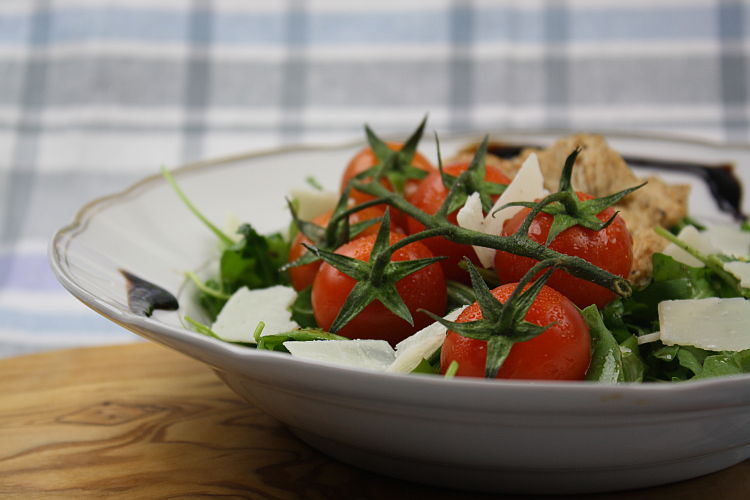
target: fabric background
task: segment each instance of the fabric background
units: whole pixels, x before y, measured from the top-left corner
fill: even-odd
[[[291,143],[338,142],[360,137],[365,121],[382,133],[409,131],[428,112],[430,128],[441,132],[556,126],[577,130],[614,129],[667,132],[719,141],[748,142],[750,7],[746,2],[709,0],[428,1],[353,1],[125,0],[0,1],[0,356],[71,346],[122,342],[137,338],[80,305],[60,287],[48,267],[46,251],[50,237],[88,200],[121,189],[161,166]]]

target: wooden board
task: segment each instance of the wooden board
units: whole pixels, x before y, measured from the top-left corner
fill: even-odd
[[[132,345],[51,352],[0,361],[0,495],[4,498],[99,498],[105,496],[128,498],[178,498],[214,495],[230,498],[374,498],[402,498],[461,499],[502,497],[442,490],[383,477],[331,460],[297,440],[280,423],[234,395],[204,365],[155,344],[141,343]],[[591,500],[615,499],[622,500],[676,498],[690,500],[750,498],[750,461],[724,471],[678,484],[632,492],[586,496]]]

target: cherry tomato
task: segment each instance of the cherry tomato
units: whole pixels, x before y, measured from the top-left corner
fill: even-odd
[[[341,181],[340,192],[343,192],[351,179],[361,173],[377,164],[378,160],[374,153],[370,147],[366,147],[359,151],[350,161],[344,172]],[[418,152],[416,152],[412,160],[412,165],[421,170],[431,172],[435,169],[429,160]],[[375,197],[354,189],[350,193],[350,197],[358,204],[374,199]],[[405,184],[403,196],[407,197],[417,189],[420,179],[408,179]],[[405,215],[396,210],[391,210],[391,216],[393,221],[397,224],[406,227]],[[400,143],[396,143],[388,142],[388,147],[395,151],[399,150],[404,146]],[[383,178],[380,183],[392,192],[393,188],[387,179]]]
[[[632,238],[623,219],[618,216],[611,224],[601,231],[595,231],[576,225],[562,232],[550,243],[549,248],[564,254],[581,257],[591,263],[620,277],[628,278],[633,259]],[[581,309],[593,304],[601,309],[615,298],[614,292],[586,280],[574,277],[561,269],[553,273],[546,284],[570,298]],[[495,258],[495,268],[501,283],[516,282],[537,262],[532,259],[498,251]],[[532,240],[543,244],[546,240],[553,218],[550,214],[540,213],[531,224],[528,234]],[[516,232],[530,210],[523,209],[505,223],[501,234],[508,235]],[[607,221],[615,213],[612,208],[608,208],[596,215],[600,220]],[[578,197],[582,200],[592,199],[588,194],[578,192]]]
[[[525,320],[541,326],[556,323],[539,335],[527,341],[514,343],[496,378],[544,380],[583,380],[591,359],[590,337],[587,324],[572,302],[554,289],[544,286],[526,315]],[[458,364],[457,376],[484,377],[486,358],[486,342],[462,336],[450,330],[444,342],[441,353],[441,369],[443,374],[454,359]],[[483,318],[478,303],[468,306],[459,316],[457,322],[473,321]],[[492,293],[500,302],[505,302],[518,284],[512,283],[495,288]]]
[[[321,264],[321,260],[304,265],[295,267],[289,269],[289,273],[292,284],[295,290],[299,291],[312,285],[316,274]],[[386,208],[379,206],[373,206],[365,208],[354,213],[349,216],[350,225],[369,220],[382,217]],[[295,237],[291,244],[289,253],[288,262],[293,262],[299,258],[308,251],[303,245],[303,243],[310,245],[314,244],[308,238],[299,232]],[[312,219],[312,222],[324,228],[329,222],[334,210],[330,210]],[[380,224],[376,223],[368,227],[356,236],[372,235],[377,233]],[[404,231],[399,227],[393,227],[394,232],[402,233]]]
[[[349,338],[372,339],[383,339],[394,345],[408,336],[433,322],[431,318],[417,309],[424,309],[439,315],[444,313],[447,301],[445,281],[441,267],[436,262],[405,277],[396,283],[396,289],[413,316],[414,326],[392,313],[376,299],[336,333]],[[312,295],[312,302],[315,320],[322,329],[329,330],[356,281],[325,262],[320,268],[313,284]],[[368,262],[375,240],[375,235],[355,239],[339,248],[337,253]],[[402,261],[433,257],[429,249],[419,242],[414,242],[393,253],[392,261]],[[392,244],[402,239],[403,235],[390,233],[390,243]]]
[[[478,264],[476,254],[471,246],[459,244],[442,237],[433,237],[421,241],[436,255],[447,256],[441,263],[447,279],[468,283],[470,282],[469,274],[457,265],[467,256],[474,264]],[[447,196],[448,192],[444,185],[439,171],[434,171],[420,183],[416,191],[408,198],[409,202],[428,214],[435,214],[438,210]],[[510,183],[510,179],[494,167],[486,166],[485,180],[492,182],[506,185]],[[446,166],[444,170],[448,175],[457,176],[466,170],[471,165],[467,162]],[[424,225],[412,218],[407,216],[407,228],[410,235],[424,230]],[[456,218],[457,210],[448,215],[448,221],[457,226]]]

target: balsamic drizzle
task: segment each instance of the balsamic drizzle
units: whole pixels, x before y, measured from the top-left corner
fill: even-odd
[[[127,282],[127,286],[129,307],[132,312],[139,315],[150,317],[155,309],[168,310],[177,310],[179,306],[178,302],[174,295],[163,288],[139,277],[125,270],[119,269],[120,273],[124,276]]]
[[[687,173],[698,177],[706,184],[720,211],[728,213],[737,221],[748,221],[748,215],[742,212],[742,200],[743,192],[742,185],[735,172],[735,165],[730,163],[712,164],[706,164],[688,161],[660,159],[626,155],[622,157],[629,166],[636,168],[640,167]],[[501,158],[508,159],[518,156],[522,150],[529,148],[540,149],[536,146],[500,143],[491,143],[488,147],[488,152]]]

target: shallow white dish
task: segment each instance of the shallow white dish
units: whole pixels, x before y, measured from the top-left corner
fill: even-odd
[[[184,329],[180,320],[185,310],[195,310],[188,294],[182,293],[183,271],[197,269],[216,256],[216,239],[185,207],[157,174],[117,194],[84,205],[72,224],[60,230],[51,242],[50,257],[56,275],[72,294],[109,319],[147,338],[166,345],[208,364],[233,390],[288,425],[300,438],[334,457],[371,470],[416,481],[459,488],[526,493],[581,493],[638,488],[682,480],[719,470],[750,458],[750,375],[677,384],[604,385],[589,383],[540,383],[398,375],[348,369],[227,344]],[[313,175],[325,186],[336,188],[342,167],[361,144],[342,147],[314,148],[300,147],[236,157],[184,167],[174,174],[186,193],[209,218],[221,225],[229,213],[253,223],[260,232],[276,230],[289,222],[283,199],[291,187],[303,187],[306,176]],[[750,166],[750,150],[651,136],[606,134],[611,144],[622,153],[657,158],[736,163],[745,184]],[[150,319],[130,312],[122,268],[180,295],[181,311],[156,313]],[[696,184],[691,201],[694,213],[721,217],[703,182],[685,174],[668,177]],[[493,133],[493,140],[548,145],[564,131]],[[446,155],[480,135],[441,140]],[[428,139],[419,149],[434,158],[434,146]]]

